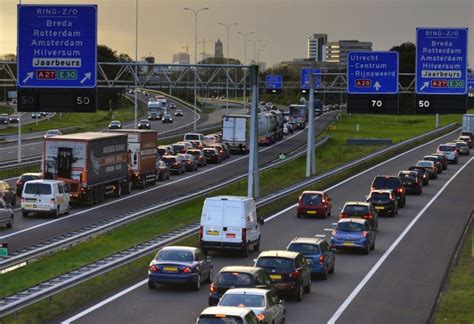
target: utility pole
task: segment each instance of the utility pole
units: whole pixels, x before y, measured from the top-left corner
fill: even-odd
[[[253,32],[246,33],[238,32],[238,34],[242,35],[244,38],[244,63],[242,64],[246,65],[247,63],[247,37],[250,35],[256,34]],[[247,107],[246,98],[246,77],[244,77],[243,88],[244,86],[243,93],[243,114],[246,114],[246,105]]]
[[[202,54],[201,52],[202,57],[202,61],[204,61],[206,52],[206,46],[205,48],[206,42],[205,38],[204,37],[202,41],[198,41],[198,43],[202,43],[203,47],[202,48]]]
[[[226,27],[227,31],[227,47],[226,51],[227,61],[227,65],[229,65],[229,47],[230,39],[229,32],[231,27],[234,26],[238,25],[238,23],[225,24],[220,22],[218,24],[223,26]],[[228,87],[229,89],[228,82],[229,77],[227,72],[226,79],[226,113],[228,113],[229,96]]]

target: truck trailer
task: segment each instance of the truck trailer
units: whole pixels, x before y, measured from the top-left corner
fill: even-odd
[[[115,130],[109,130],[110,132],[115,133],[127,134],[128,138],[127,142],[130,165],[132,172],[132,178],[133,186],[139,188],[143,188],[148,184],[155,184],[158,176],[157,171],[157,131],[153,130],[131,129],[119,129]]]
[[[298,129],[304,129],[306,126],[308,118],[308,109],[306,105],[293,104],[289,106],[290,116],[290,121],[294,123]]]
[[[132,173],[129,167],[129,156],[127,152],[127,134],[113,133],[87,132],[86,133],[61,135],[44,139],[43,147],[42,170],[45,179],[62,180],[68,185],[71,201],[77,201],[83,204],[91,205],[96,204],[104,200],[106,196],[120,196],[124,193],[129,194],[132,188]]]
[[[246,115],[227,115],[223,117],[222,132],[222,141],[228,144],[231,151],[243,153],[247,154],[249,150],[250,144],[249,142],[250,138],[250,116]]]
[[[464,114],[463,117],[462,132],[468,134],[466,133],[470,133],[469,135],[472,139],[474,136],[474,114]]]

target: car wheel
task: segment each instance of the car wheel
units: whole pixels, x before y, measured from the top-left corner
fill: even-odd
[[[148,283],[148,287],[151,289],[155,289],[156,288],[156,284],[153,282],[149,280]]]
[[[371,245],[367,245],[367,247],[363,249],[363,253],[364,255],[368,255],[369,254],[370,246]]]
[[[7,229],[8,228],[12,228],[13,225],[14,217],[15,216],[11,215],[10,220],[10,222],[6,224]]]
[[[60,214],[59,207],[59,205],[54,213],[53,211],[53,216],[54,218],[58,218]]]
[[[332,267],[330,271],[329,269],[329,273],[334,273],[335,271],[335,262],[334,262]]]
[[[328,274],[329,272],[327,267],[325,267],[324,271],[321,275],[321,277],[323,280],[327,280],[328,276]]]
[[[194,285],[194,289],[198,291],[199,289],[200,291],[201,285],[201,275],[199,272],[196,283]]]
[[[244,257],[248,257],[250,254],[250,247],[248,243],[247,243],[244,248],[242,252]]]
[[[300,284],[296,293],[296,301],[302,301],[304,293],[304,290],[302,282],[301,285]]]
[[[297,218],[301,218],[301,214],[297,213]]]
[[[257,244],[254,245],[253,249],[256,253],[257,252],[260,250],[260,236],[257,243]]]
[[[213,268],[211,267],[208,277],[206,280],[207,283],[211,283],[212,282],[213,274]]]
[[[119,182],[116,193],[116,197],[121,197],[122,193],[122,187],[120,183]]]
[[[304,291],[306,293],[310,293],[311,291],[312,285],[312,281],[310,278],[308,284],[305,288]]]
[[[375,239],[374,241],[370,249],[370,250],[374,250],[375,248]]]

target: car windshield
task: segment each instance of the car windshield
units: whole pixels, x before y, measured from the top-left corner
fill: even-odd
[[[217,285],[218,284],[227,285],[240,286],[238,287],[252,286],[253,282],[251,275],[247,273],[233,272],[221,272],[216,280]]]
[[[370,197],[371,199],[382,200],[386,200],[390,199],[390,194],[388,193],[373,192]]]
[[[467,146],[467,144],[463,142],[461,143],[462,142],[457,142],[456,145],[458,147],[466,148]]]
[[[186,141],[195,140],[200,140],[199,135],[195,134],[187,134],[185,138]]]
[[[305,204],[316,205],[321,204],[322,200],[322,195],[318,194],[304,194],[302,197],[302,202]]]
[[[352,216],[365,214],[368,213],[369,213],[369,209],[367,205],[346,205],[343,210],[342,213]]]
[[[171,249],[172,250],[163,250],[158,253],[155,259],[158,261],[171,261],[186,262],[190,262],[194,260],[193,253],[190,251],[175,250]]]
[[[22,175],[19,180],[22,182],[27,182],[27,181],[39,179],[39,176],[29,175]]]
[[[455,147],[454,146],[446,145],[442,145],[437,148],[441,151],[455,151]]]
[[[294,261],[293,259],[277,257],[262,257],[257,260],[256,266],[259,267],[263,268],[282,269],[289,269],[294,267]]]
[[[43,195],[51,194],[51,187],[49,184],[37,183],[27,183],[24,190],[24,193],[28,194]]]
[[[199,317],[198,324],[243,324],[243,322],[242,318],[235,316],[230,316],[223,314],[218,314],[214,315],[202,315]]]
[[[227,306],[248,307],[265,307],[265,300],[264,296],[260,295],[253,295],[244,293],[242,294],[225,294],[219,302],[219,306]]]
[[[433,162],[431,161],[420,161],[415,165],[422,167],[431,167],[433,166]]]
[[[416,179],[416,175],[414,174],[401,174],[400,177],[402,180],[403,181],[407,181],[414,180]]]
[[[374,181],[372,186],[376,189],[389,189],[396,188],[399,186],[399,182],[400,180],[396,177],[376,177]]]
[[[205,150],[203,151],[204,155],[214,155],[217,153],[213,150]]]
[[[301,243],[293,243],[288,247],[288,251],[292,251],[301,253],[304,255],[312,255],[319,254],[320,252],[319,246],[317,244]]]
[[[356,222],[339,222],[337,225],[336,229],[337,231],[350,232],[360,232],[365,230],[365,228],[363,224]]]

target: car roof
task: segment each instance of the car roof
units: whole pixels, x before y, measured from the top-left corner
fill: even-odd
[[[386,178],[393,178],[398,176],[392,175],[378,175],[373,179],[381,177]]]
[[[223,267],[220,271],[220,273],[225,272],[236,272],[249,273],[253,274],[257,273],[262,270],[262,268],[249,266],[225,266],[227,267]]]
[[[20,174],[22,175],[19,177],[26,176],[42,176],[42,173],[40,172],[35,173],[31,172],[27,173]]]
[[[258,258],[263,257],[278,257],[289,258],[293,259],[297,257],[300,253],[291,251],[279,250],[271,250],[267,251],[261,252]]]
[[[290,243],[290,244],[295,243],[306,243],[315,244],[319,244],[324,241],[325,241],[324,238],[314,237],[295,237]]]
[[[260,295],[264,296],[269,290],[268,289],[252,288],[233,288],[226,291],[225,294],[247,294]]]
[[[202,311],[201,315],[210,315],[221,314],[225,315],[234,316],[245,317],[250,312],[252,312],[252,310],[248,308],[243,307],[231,306],[211,306],[213,307],[208,307]]]
[[[344,206],[349,205],[356,205],[365,206],[369,206],[370,204],[369,202],[355,201],[350,201],[346,202]],[[379,191],[377,190],[372,190],[375,191]]]
[[[31,180],[26,182],[29,183],[41,183],[48,184],[63,183],[63,181],[57,180],[41,179],[37,179],[35,180]]]
[[[419,160],[416,162],[417,164],[421,162],[426,163],[433,163],[434,165],[434,162],[433,161],[425,160]]]
[[[166,250],[178,250],[194,252],[199,249],[195,247],[183,246],[168,246],[163,248],[159,251]]]
[[[354,218],[343,218],[339,220],[338,223],[354,222],[357,223],[363,224],[367,222],[368,221],[364,219]]]
[[[305,194],[318,194],[322,195],[326,193],[323,191],[313,191],[307,190],[309,191],[303,191],[302,195]]]
[[[375,192],[380,193],[391,193],[394,191],[390,189],[375,189],[371,191],[371,193]],[[412,172],[414,171],[409,171]]]
[[[124,135],[125,134],[120,134],[116,132],[84,132],[86,133],[66,134],[60,135],[46,139],[49,141],[66,140],[74,140],[83,141],[100,139],[118,137],[123,137]]]

